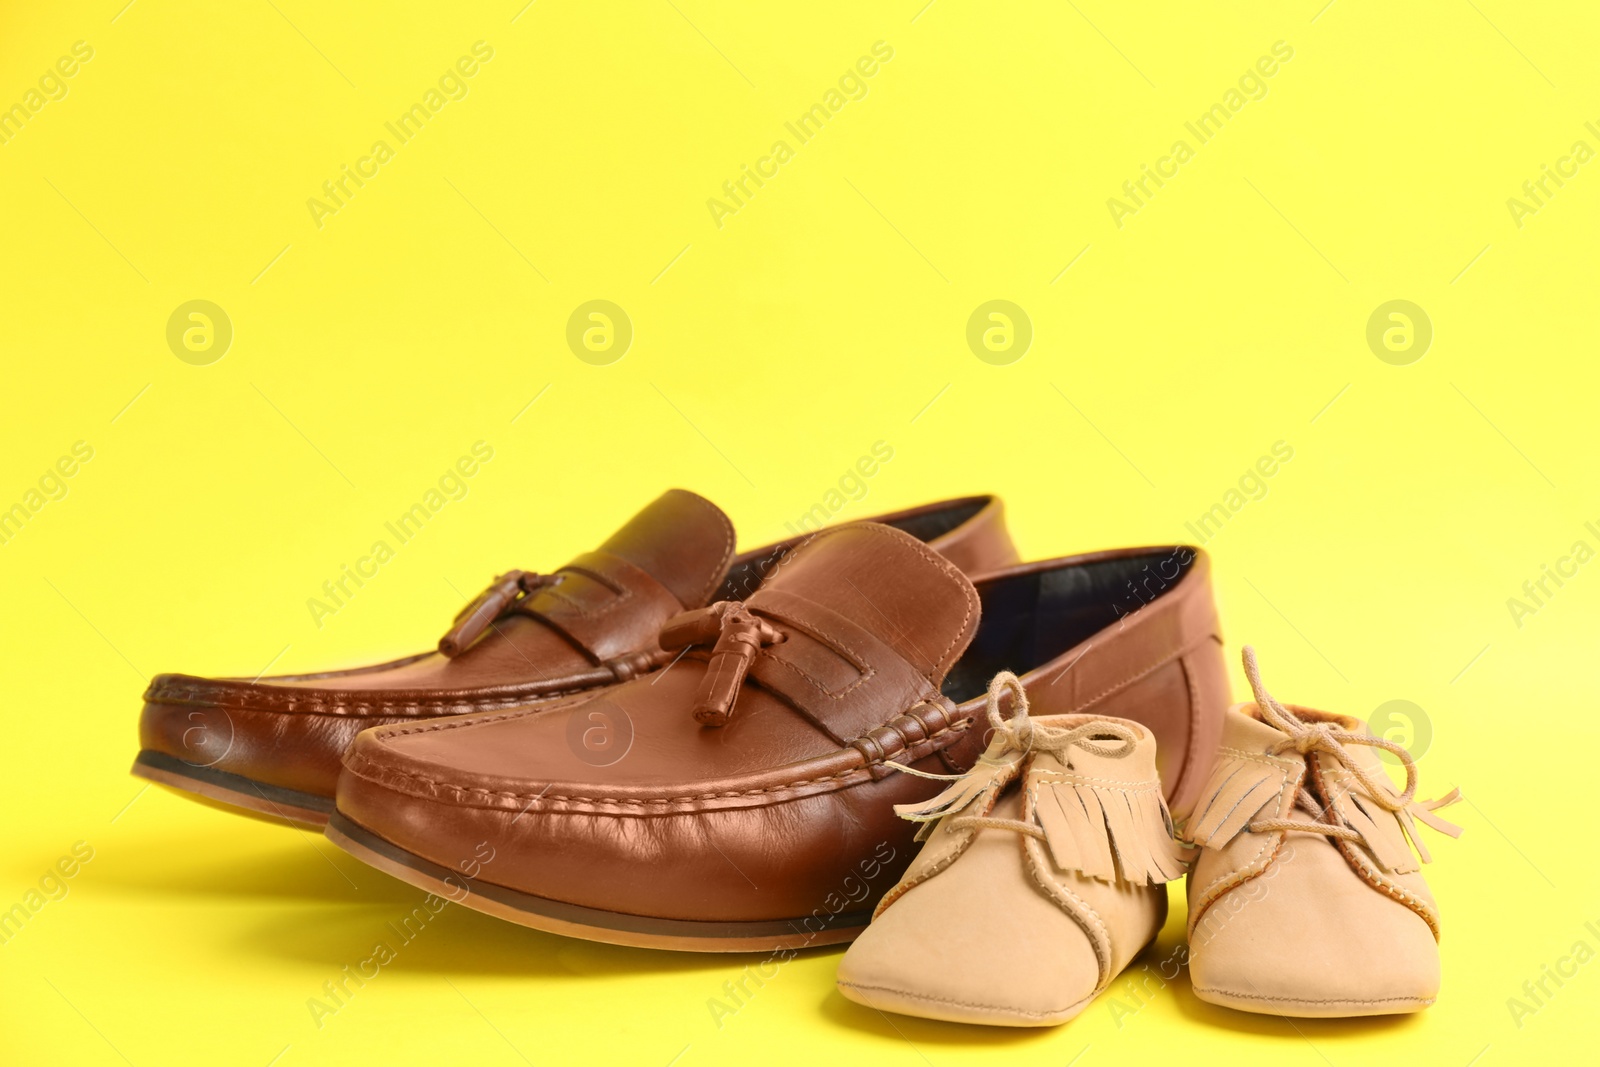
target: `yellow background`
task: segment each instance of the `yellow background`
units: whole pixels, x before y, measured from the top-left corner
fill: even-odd
[[[0,29],[0,106],[19,100],[80,39],[95,55],[0,151],[5,256],[0,257],[0,508],[16,503],[80,439],[95,455],[0,551],[6,681],[0,908],[16,903],[79,840],[95,857],[0,950],[0,1058],[16,1063],[750,1063],[1019,1064],[1553,1062],[1591,1053],[1600,966],[1583,969],[1519,1027],[1505,1003],[1581,940],[1600,950],[1591,824],[1600,563],[1582,569],[1518,627],[1506,602],[1600,525],[1593,346],[1600,163],[1588,164],[1519,228],[1505,203],[1600,121],[1597,21],[1589,5],[1467,0],[1220,5],[931,3],[773,5],[675,1],[326,5],[294,0],[6,3]],[[806,954],[718,1028],[706,1003],[755,959],[653,953],[563,940],[451,908],[319,1030],[305,1005],[420,898],[312,836],[207,810],[129,777],[140,692],[155,671],[246,674],[347,665],[427,647],[467,595],[500,569],[551,567],[592,544],[666,485],[690,486],[723,504],[750,546],[778,537],[880,439],[895,452],[841,519],[970,491],[1001,492],[1026,557],[1177,539],[1279,440],[1295,455],[1210,541],[1231,658],[1249,640],[1281,697],[1364,716],[1391,699],[1423,708],[1423,794],[1464,787],[1459,843],[1435,838],[1429,877],[1445,912],[1443,998],[1422,1016],[1386,1022],[1289,1022],[1206,1007],[1179,977],[1120,1020],[1105,1000],[1056,1031],[1013,1033],[880,1016],[835,994],[836,950]],[[305,603],[479,439],[495,457],[354,599],[318,628]],[[494,58],[320,230],[305,204],[481,39]],[[881,39],[894,58],[721,229],[705,205]],[[1280,40],[1294,58],[1121,229],[1106,205]],[[631,350],[607,367],[580,362],[564,341],[568,314],[591,298],[621,305],[635,327]],[[1380,362],[1364,340],[1372,310],[1394,298],[1416,302],[1434,323],[1432,350],[1408,367]],[[993,298],[1025,308],[1035,340],[1019,362],[993,367],[967,349],[967,316]],[[235,337],[220,362],[192,367],[167,348],[167,318],[193,298],[225,308]],[[1151,967],[1180,943],[1182,908],[1178,903]]]

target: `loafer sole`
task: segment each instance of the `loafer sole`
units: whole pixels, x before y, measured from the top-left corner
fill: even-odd
[[[262,818],[269,821],[319,829],[327,823],[334,807],[332,798],[257,781],[247,777],[209,767],[193,765],[166,754],[149,750],[140,750],[131,769],[133,775],[166,787],[209,806]]]
[[[476,879],[412,853],[348,819],[342,812],[334,811],[325,831],[327,839],[367,864],[454,903],[536,930],[621,946],[700,952],[752,952],[801,949],[852,942],[867,926],[871,911],[840,913],[816,930],[809,928],[819,920],[807,917],[784,920],[719,922],[668,919],[613,912],[548,899]]]

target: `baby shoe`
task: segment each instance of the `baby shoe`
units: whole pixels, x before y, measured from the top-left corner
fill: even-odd
[[[1215,768],[1186,827],[1186,836],[1202,848],[1188,879],[1190,971],[1196,997],[1214,1004],[1261,1013],[1313,1017],[1395,1014],[1417,1011],[1435,1002],[1440,980],[1438,911],[1407,841],[1426,863],[1431,858],[1415,833],[1418,821],[1455,838],[1461,831],[1432,812],[1460,798],[1458,790],[1432,803],[1416,801],[1416,762],[1402,746],[1375,736],[1357,719],[1279,703],[1263,688],[1253,650],[1247,647],[1242,658],[1256,701],[1229,709]],[[1392,753],[1406,772],[1406,788],[1396,792],[1379,759],[1379,750]]]
[[[1029,718],[1027,698],[1017,676],[1004,672],[991,681],[987,708],[993,738],[976,766],[943,792],[923,805],[897,805],[900,817],[921,822],[927,842],[906,873],[878,904],[871,923],[844,956],[837,976],[842,995],[866,1006],[934,1019],[1013,1026],[1059,1025],[1079,1013],[1153,940],[1167,916],[1165,883],[1184,873],[1156,769],[1156,744],[1151,731],[1130,720],[1081,714]],[[1002,720],[999,698],[1010,692],[1013,716]]]

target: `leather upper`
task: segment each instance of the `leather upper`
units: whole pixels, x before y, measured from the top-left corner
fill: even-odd
[[[888,760],[936,771],[965,770],[987,742],[971,725],[983,704],[982,681],[970,693],[964,680],[1021,642],[1046,659],[1029,665],[1023,679],[1039,712],[1116,709],[1172,737],[1173,784],[1209,770],[1209,753],[1189,748],[1213,743],[1225,699],[1210,682],[1220,674],[1204,555],[1191,548],[1147,605],[1132,596],[1119,612],[1119,585],[1175,549],[1128,550],[1031,565],[970,581],[949,561],[899,530],[863,522],[823,531],[793,550],[745,605],[781,636],[754,652],[725,726],[705,726],[693,716],[716,653],[708,644],[692,645],[661,671],[544,709],[520,709],[368,730],[351,746],[338,790],[338,810],[356,824],[427,860],[452,868],[482,841],[492,842],[497,859],[481,878],[534,896],[627,914],[712,922],[806,917],[868,856],[890,854],[873,897],[886,890],[911,856],[910,830],[891,809],[929,796],[928,782],[889,767]],[[992,634],[979,624],[989,597],[999,603]]]
[[[542,704],[595,691],[646,672],[672,659],[656,640],[662,625],[677,613],[704,605],[735,577],[753,592],[767,574],[779,568],[789,542],[736,556],[733,526],[719,508],[694,493],[674,488],[652,502],[595,550],[518,587],[499,580],[463,610],[451,635],[497,591],[507,594],[489,604],[474,639],[452,656],[437,650],[355,669],[254,679],[157,675],[146,692],[140,730],[142,748],[277,786],[331,797],[337,779],[340,757],[359,731],[375,725]],[[924,537],[931,546],[975,565],[998,566],[1017,558],[1005,529],[1002,503],[995,497],[973,497],[933,504],[885,517]]]
[[[1230,696],[1222,650],[1222,633],[1212,592],[1210,556],[1192,545],[1116,549],[1011,566],[975,578],[986,623],[945,687],[961,704],[957,715],[967,719],[981,712],[986,681],[1003,669],[1020,675],[1036,715],[1098,714],[1131,719],[1150,727],[1157,740],[1156,760],[1171,812],[1180,822],[1188,815],[1210,771]],[[987,740],[980,733],[951,751],[951,766],[965,766],[978,756]]]
[[[908,819],[939,818],[924,847],[900,882],[879,903],[872,922],[839,964],[838,985],[848,998],[881,1009],[953,1021],[1027,1026],[1060,1023],[1083,1009],[1157,933],[1166,915],[1166,882],[1183,874],[1157,780],[1154,737],[1132,721],[1093,716],[1031,717],[1014,702],[1012,718],[1001,724],[983,759],[966,777]]]
[[[1439,987],[1439,914],[1411,848],[1428,858],[1415,830],[1419,821],[1452,835],[1460,831],[1432,813],[1456,797],[1426,803],[1414,799],[1414,763],[1402,747],[1372,736],[1363,723],[1352,718],[1276,702],[1261,686],[1250,649],[1244,659],[1259,701],[1228,710],[1219,758],[1186,830],[1200,849],[1188,881],[1190,962],[1195,992],[1204,1000],[1250,1010],[1312,1017],[1412,1012],[1433,1003]],[[1394,789],[1378,757],[1379,748],[1393,749],[1413,776],[1405,794]]]

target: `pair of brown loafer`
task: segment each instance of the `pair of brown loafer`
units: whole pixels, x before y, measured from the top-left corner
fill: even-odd
[[[913,828],[893,809],[926,802],[940,788],[919,774],[964,774],[991,743],[984,713],[988,680],[1002,669],[1016,672],[1036,715],[1127,718],[1158,742],[1152,758],[1162,801],[1181,818],[1201,799],[1223,730],[1228,691],[1206,554],[1191,547],[1156,545],[1018,564],[997,497],[965,498],[849,524],[740,554],[724,513],[694,493],[669,490],[595,550],[546,575],[507,572],[464,608],[436,651],[359,669],[252,680],[160,675],[147,691],[134,774],[249,812],[327,827],[328,838],[369,863],[449,899],[536,928],[621,944],[702,950],[788,950],[855,939],[914,856]]]

